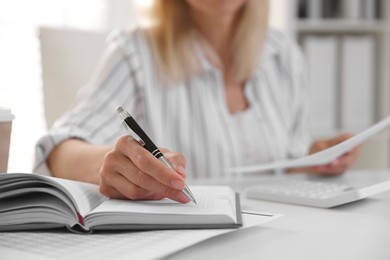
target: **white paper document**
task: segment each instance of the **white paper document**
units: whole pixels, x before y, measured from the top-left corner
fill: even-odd
[[[233,168],[226,169],[227,172],[237,172],[242,174],[266,171],[273,170],[293,168],[300,167],[306,167],[324,165],[329,163],[346,153],[369,138],[377,134],[386,128],[390,125],[390,116],[388,116],[364,131],[354,136],[347,140],[329,148],[313,154],[299,158],[295,159],[274,162],[266,164],[257,165]]]
[[[98,233],[90,235],[70,233],[66,231],[62,232],[54,231],[24,232],[0,232],[0,259],[19,259],[42,260],[53,259],[57,260],[68,259],[148,259],[155,259],[164,257],[208,239],[227,233],[239,231],[240,229],[252,227],[273,220],[282,216],[269,214],[259,215],[254,215],[250,214],[243,214],[243,227],[238,229],[225,229],[169,230],[134,232]]]

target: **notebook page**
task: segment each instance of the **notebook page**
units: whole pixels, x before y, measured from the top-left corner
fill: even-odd
[[[108,198],[100,193],[97,185],[86,183],[57,178],[52,177],[48,177],[54,182],[58,183],[65,188],[67,192],[72,195],[72,199],[75,203],[81,216],[85,216],[96,207],[103,202],[108,199]]]
[[[1,197],[11,193],[18,194],[36,191],[36,189],[41,187],[49,193],[55,194],[70,206],[74,205],[81,216],[85,216],[89,212],[98,205],[107,199],[107,198],[100,193],[97,185],[81,182],[35,174],[17,173],[10,174],[1,175],[0,184]]]
[[[95,213],[114,212],[120,212],[124,213],[128,212],[137,213],[142,213],[162,215],[166,214],[173,215],[224,215],[228,214],[234,220],[236,216],[235,207],[236,209],[235,195],[232,189],[228,187],[218,186],[192,186],[190,188],[194,195],[197,201],[197,205],[193,203],[183,204],[168,199],[149,201],[140,201],[118,200],[110,199],[106,201],[93,210],[90,215]]]

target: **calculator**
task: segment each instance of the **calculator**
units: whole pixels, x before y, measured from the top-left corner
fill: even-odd
[[[264,200],[285,203],[302,205],[323,208],[329,208],[344,204],[363,199],[381,192],[390,190],[390,180],[384,181],[379,183],[371,184],[365,187],[357,188],[343,184],[332,183],[302,179],[287,179],[276,179],[273,181],[267,181],[261,184],[247,188],[245,192],[247,198]]]

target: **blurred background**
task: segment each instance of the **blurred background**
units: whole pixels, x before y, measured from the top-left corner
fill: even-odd
[[[87,83],[102,51],[106,35],[115,28],[135,27],[140,22],[136,13],[151,4],[149,0],[0,0],[0,106],[10,108],[15,116],[13,124],[8,172],[31,172],[32,168],[35,143],[47,130],[53,122],[69,105],[79,87]],[[326,137],[341,132],[359,132],[390,113],[390,3],[386,0],[271,0],[271,26],[282,30],[294,37],[302,47],[307,59],[312,100],[311,129],[315,137]],[[387,131],[375,137],[365,144],[363,155],[356,167],[361,168],[380,168],[389,167],[390,155],[390,139]]]

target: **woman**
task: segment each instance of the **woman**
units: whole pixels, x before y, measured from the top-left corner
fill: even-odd
[[[184,203],[190,201],[181,192],[187,172],[192,178],[224,175],[223,168],[235,167],[300,156],[321,150],[346,139],[348,134],[329,140],[316,141],[310,147],[307,123],[307,84],[301,54],[296,46],[280,33],[268,29],[268,0],[203,0],[169,1],[159,0],[154,2],[151,14],[153,18],[151,27],[129,32],[116,33],[111,37],[102,61],[86,90],[82,92],[72,110],[58,121],[47,136],[38,143],[36,172],[49,173],[55,176],[99,184],[102,193],[113,198],[146,199],[159,199],[165,197]],[[157,144],[171,149],[162,149],[179,174],[169,169],[142,147],[130,136],[124,135],[115,108],[120,105],[129,111]],[[357,157],[357,148],[329,165],[305,169],[290,169],[290,171],[306,171],[324,174],[339,174],[345,171]]]

